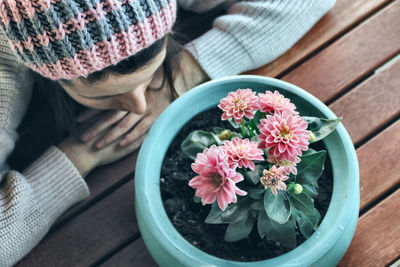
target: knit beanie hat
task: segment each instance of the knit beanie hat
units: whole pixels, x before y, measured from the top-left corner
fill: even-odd
[[[176,0],[0,0],[0,20],[1,26],[9,40],[11,47],[27,66],[44,76],[54,80],[61,79],[71,79],[81,76],[85,77],[94,72],[115,64],[135,54],[160,39],[171,30],[176,18]]]

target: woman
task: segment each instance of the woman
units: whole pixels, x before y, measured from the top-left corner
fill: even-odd
[[[205,80],[239,73],[268,63],[286,51],[333,6],[335,0],[267,0],[263,1],[185,0],[178,1],[183,8],[194,11],[204,12],[218,6],[226,8],[227,13],[214,21],[213,28],[187,45],[180,54],[175,50],[169,33],[175,20],[176,4],[174,0],[109,0],[101,1],[66,0],[0,0],[0,21],[3,30],[0,35],[0,187],[0,267],[14,264],[30,251],[43,237],[54,222],[66,209],[88,196],[89,191],[83,177],[95,167],[114,161],[128,154],[140,146],[150,125],[173,98]],[[17,137],[16,130],[28,106],[35,77],[34,72],[39,73],[41,79],[47,78],[47,84],[59,88],[78,103],[91,109],[77,117],[81,129],[78,135],[71,135],[56,146],[52,146],[22,172],[10,170],[6,164],[7,157],[13,150]]]

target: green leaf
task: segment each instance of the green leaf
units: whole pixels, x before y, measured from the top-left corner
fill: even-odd
[[[264,198],[264,204],[265,210],[269,218],[276,222],[280,224],[283,224],[288,221],[289,218],[291,214],[290,204],[288,200],[287,196],[285,192],[281,190],[278,190],[278,194],[275,196],[272,192],[272,191],[268,189],[265,191]]]
[[[316,153],[317,151],[311,148],[308,148],[308,150],[303,152],[303,156],[310,154]]]
[[[298,173],[296,177],[296,182],[303,185],[303,188],[307,184],[311,185],[314,189],[307,187],[307,191],[309,191],[313,197],[316,195],[316,188],[318,188],[318,180],[322,173],[324,169],[324,164],[326,156],[326,151],[322,150],[317,152],[301,156],[301,162],[297,165],[297,169]]]
[[[205,221],[206,223],[210,224],[233,223],[238,223],[246,219],[249,215],[252,198],[246,197],[241,199],[236,203],[229,204],[227,208],[223,212],[218,206],[217,202],[214,202],[210,211]]]
[[[259,110],[257,110],[254,115],[254,118],[250,120],[249,125],[255,132],[256,136],[258,134],[260,134],[260,132],[257,126],[258,125],[260,124],[260,120],[263,118],[265,118],[265,114],[263,113]]]
[[[265,214],[265,211],[263,199],[259,199],[261,200],[256,201],[251,204],[251,210],[255,210],[259,212],[259,211],[263,211]]]
[[[303,192],[314,198],[318,195],[317,189],[318,188],[311,184],[305,184],[301,185],[303,186]]]
[[[268,149],[264,149],[263,152],[264,150],[264,155],[267,159],[268,157]]]
[[[201,202],[201,198],[197,197],[198,196],[194,195],[194,202],[196,203],[200,203]]]
[[[223,143],[219,137],[217,137],[219,136],[213,133],[211,133],[214,139],[217,146],[223,145]]]
[[[251,232],[253,228],[254,224],[253,218],[250,215],[247,219],[235,224],[229,224],[227,228],[225,233],[224,240],[228,242],[234,242],[242,239],[248,236]]]
[[[231,140],[236,137],[240,138],[241,140],[243,138],[241,134],[236,132],[233,132],[232,135]]]
[[[260,124],[260,120],[266,117],[266,114],[263,113],[259,110],[257,110],[254,115],[253,121],[254,121],[255,126],[259,125]],[[257,129],[259,128],[257,127],[256,127]]]
[[[277,223],[270,219],[264,211],[261,212],[259,212],[257,224],[258,231],[261,238],[265,237],[269,240],[276,242],[278,242],[284,246],[290,249],[294,249],[296,246],[296,233],[295,231],[296,223],[292,216],[286,223],[282,224]]]
[[[217,144],[217,142],[212,134],[205,131],[200,130],[196,130],[196,131],[191,132],[182,143],[181,145],[181,149],[183,153],[183,155],[192,159],[193,160],[195,160],[197,153],[202,153],[204,149],[209,147],[214,144]]]
[[[213,132],[218,135],[219,134],[225,130],[227,130],[227,129],[219,127],[213,127]]]
[[[247,189],[248,196],[256,200],[262,199],[264,196],[266,190],[262,188],[256,188],[248,190]]]
[[[246,122],[244,118],[243,119],[241,125],[241,129],[242,137],[245,138],[249,137],[250,135],[249,129],[246,127],[245,126]]]
[[[313,199],[308,195],[304,193],[298,195],[290,194],[290,200],[293,217],[296,221],[299,227],[300,231],[305,238],[309,238],[316,229],[317,229],[319,220],[320,220],[320,215],[318,211],[314,206]]]
[[[337,126],[342,119],[343,118],[331,119],[332,120],[322,118],[312,117],[303,116],[302,118],[306,120],[308,123],[308,130],[312,131],[315,135],[315,139],[309,142],[311,143],[316,142],[324,138],[334,131]]]
[[[257,165],[254,171],[249,170],[245,170],[241,172],[243,175],[245,179],[246,179],[255,185],[259,183],[262,176],[263,166]]]
[[[228,118],[228,121],[234,129],[240,129],[241,127],[241,125],[236,123],[231,117],[229,120]]]
[[[258,142],[259,140],[257,135],[256,135],[252,137],[251,137],[250,141],[254,141]]]

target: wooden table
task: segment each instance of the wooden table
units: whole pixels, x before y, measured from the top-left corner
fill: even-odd
[[[336,6],[299,42],[288,52],[273,62],[249,73],[279,78],[298,85],[316,96],[325,103],[339,116],[344,116],[343,122],[351,137],[357,150],[360,169],[360,184],[361,198],[360,215],[355,235],[349,249],[339,265],[344,266],[383,266],[392,264],[398,260],[400,255],[400,116],[400,1],[392,0],[337,0]],[[137,152],[130,156],[114,164],[97,169],[86,178],[91,190],[91,197],[72,208],[62,216],[44,239],[18,266],[86,266],[90,265],[117,266],[151,266],[156,265],[143,243],[135,217],[134,204],[134,169]]]

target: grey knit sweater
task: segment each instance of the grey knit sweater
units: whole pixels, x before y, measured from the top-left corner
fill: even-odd
[[[22,173],[8,169],[5,162],[9,154],[13,151],[15,142],[18,138],[16,130],[29,104],[33,82],[32,72],[20,62],[9,47],[3,32],[0,32],[0,266],[9,266],[14,264],[27,254],[45,235],[57,218],[71,206],[89,195],[88,187],[78,171],[65,155],[56,147],[51,147]],[[334,4],[335,0],[269,0],[261,1],[251,0],[247,1],[217,0],[177,0],[183,8],[201,13],[221,4],[227,8],[227,14],[215,19],[212,29],[188,45],[187,49],[193,54],[210,78],[232,75],[261,66],[273,60],[285,52],[311,28]]]

